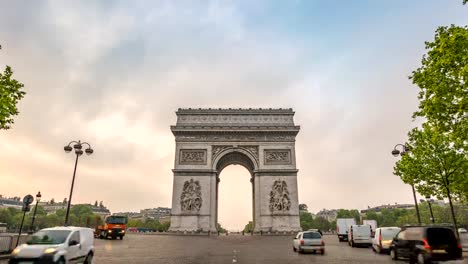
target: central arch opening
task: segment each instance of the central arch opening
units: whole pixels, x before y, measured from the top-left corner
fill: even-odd
[[[255,166],[250,158],[246,154],[239,152],[231,152],[221,157],[216,164],[216,169],[218,173],[217,200],[217,221],[221,226],[229,231],[242,231],[248,223],[254,221],[254,202],[253,173]]]

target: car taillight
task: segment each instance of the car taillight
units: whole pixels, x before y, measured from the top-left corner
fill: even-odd
[[[462,249],[462,244],[460,243],[458,243],[458,248],[461,249]]]
[[[428,243],[427,239],[423,239],[422,241],[424,244],[424,248],[428,250],[431,250],[431,247]]]
[[[300,243],[302,245],[304,245],[304,240],[301,240]]]
[[[321,242],[322,247],[323,246],[325,245],[325,244],[323,240]]]

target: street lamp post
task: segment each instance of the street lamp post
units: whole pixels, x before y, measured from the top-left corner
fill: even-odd
[[[410,152],[410,149],[405,145],[401,144],[397,144],[396,146],[395,144],[394,150],[391,151],[392,155],[396,157],[400,155],[401,156],[405,155],[406,153]],[[419,225],[421,225],[421,219],[418,205],[416,195],[414,184],[410,184],[412,188],[413,195],[415,206],[418,222]],[[402,148],[401,152],[397,147],[398,147],[401,146]]]
[[[36,215],[38,204],[40,201],[42,196],[41,195],[40,190],[36,195],[36,204],[34,210],[32,219],[30,228],[30,232],[34,232],[34,226]]]
[[[430,219],[432,224],[436,223],[435,222],[435,219],[433,214],[432,205],[431,203],[435,200],[431,199],[430,200],[430,196],[425,196],[426,200],[422,199],[419,201],[424,202],[425,200],[428,204],[428,205],[430,212],[431,217]]]
[[[78,160],[79,156],[83,155],[83,145],[87,145],[88,146],[85,150],[86,155],[90,155],[93,153],[93,149],[91,147],[89,143],[78,141],[71,141],[68,145],[64,147],[64,152],[68,153],[75,149],[76,158],[75,163],[72,181],[69,197],[67,207],[66,215],[65,220],[65,224],[63,225],[67,226],[68,224],[70,207],[71,205],[73,191],[75,179]],[[74,144],[72,149],[71,144]]]

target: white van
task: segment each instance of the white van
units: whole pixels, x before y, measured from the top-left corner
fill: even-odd
[[[378,228],[376,229],[374,238],[372,240],[372,250],[378,253],[388,252],[390,248],[393,239],[398,233],[401,229],[398,227],[381,227],[383,228]]]
[[[372,234],[371,236],[374,237],[377,227],[377,221],[375,220],[363,220],[363,225],[369,225],[371,226]]]
[[[92,229],[79,227],[55,227],[43,229],[33,234],[26,243],[19,246],[11,252],[10,264],[23,263],[32,263],[41,262],[66,264],[71,263],[82,263],[91,264],[94,254],[94,234]]]
[[[348,239],[348,230],[349,226],[357,224],[356,223],[354,218],[339,218],[336,220],[337,228],[337,233],[339,241],[347,241]]]
[[[357,245],[365,246],[369,246],[372,244],[371,235],[372,231],[370,225],[352,225],[349,227],[348,236],[348,244],[352,247],[359,246]]]

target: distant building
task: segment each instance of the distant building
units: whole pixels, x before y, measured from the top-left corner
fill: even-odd
[[[0,208],[9,208],[22,209],[23,203],[20,197],[14,197],[8,198],[1,196],[0,197]]]
[[[49,214],[54,214],[59,210],[66,210],[67,206],[67,203],[61,202],[49,202],[45,201],[43,202],[39,202],[39,206],[42,206],[48,215]]]
[[[320,217],[325,219],[330,222],[335,221],[337,217],[337,211],[336,209],[326,210],[328,209],[323,209],[317,213],[316,216],[316,217]]]
[[[145,221],[147,220],[145,219],[152,219],[157,220],[162,223],[166,221],[170,221],[171,208],[163,207],[156,207],[158,208],[142,209],[139,213],[137,212],[123,212],[115,213],[115,215],[127,216],[129,220],[130,219]]]
[[[49,201],[40,202],[39,205],[43,207],[47,214],[54,214],[59,210],[66,210],[68,205],[68,203],[65,198],[62,202],[54,202],[53,200]],[[85,205],[90,207],[94,214],[101,216],[103,218],[111,214],[110,210],[101,204],[101,205],[97,206],[90,204],[78,204],[81,205]],[[72,203],[71,207],[75,206]]]
[[[129,219],[140,220],[144,221],[145,220],[142,214],[137,212],[117,212],[119,213],[114,213],[114,215],[121,216],[125,216]]]
[[[110,210],[106,207],[102,205],[103,206],[96,206],[89,204],[83,204],[81,205],[86,205],[90,207],[93,213],[100,216],[100,217],[104,219],[106,216],[111,215],[111,214]],[[73,205],[72,206],[73,208]]]
[[[414,204],[392,204],[394,205],[389,204],[388,205],[384,205],[373,207],[368,207],[368,209],[361,210],[361,214],[365,214],[372,211],[373,212],[380,213],[382,210],[387,209],[413,209],[415,208]]]
[[[171,214],[171,208],[162,207],[158,207],[156,208],[150,209],[146,209],[140,210],[140,213],[146,217],[147,218],[158,220],[162,217],[170,216]]]

